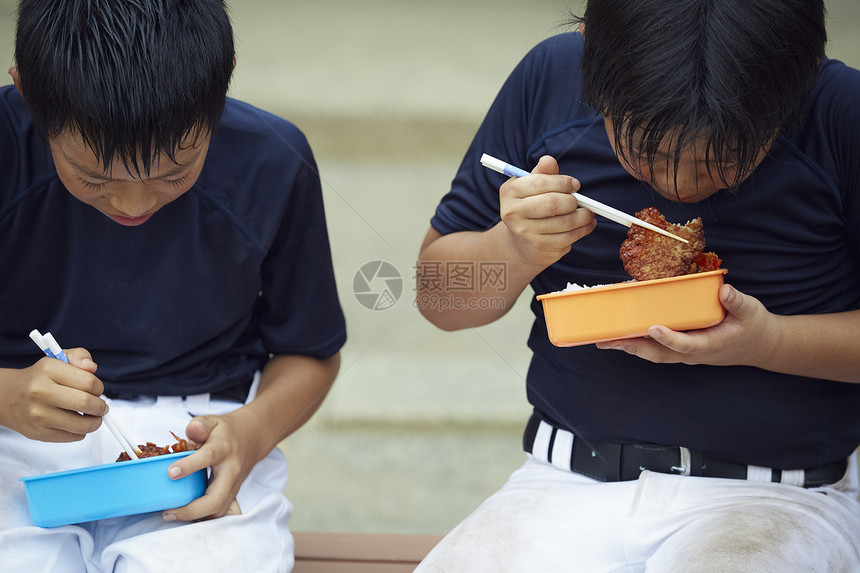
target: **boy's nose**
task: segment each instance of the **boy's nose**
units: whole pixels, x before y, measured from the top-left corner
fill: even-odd
[[[133,218],[141,216],[150,213],[155,207],[157,203],[157,197],[153,194],[141,189],[130,189],[112,194],[110,202],[112,207],[118,211],[122,216]]]

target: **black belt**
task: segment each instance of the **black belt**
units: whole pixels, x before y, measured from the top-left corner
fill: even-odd
[[[683,447],[674,447],[652,444],[616,444],[582,439],[541,419],[537,414],[533,414],[528,423],[524,435],[524,449],[540,461],[602,481],[626,481],[638,479],[641,472],[646,470],[669,474],[776,482],[805,487],[818,487],[835,483],[843,478],[847,469],[847,460],[842,460],[817,468],[801,470],[783,470],[744,465],[717,459]]]
[[[221,390],[210,392],[210,399],[223,400],[233,402],[244,403],[247,399],[251,383],[242,384]],[[136,394],[125,392],[121,392],[105,390],[103,394],[108,398],[114,400],[135,400],[145,394]]]

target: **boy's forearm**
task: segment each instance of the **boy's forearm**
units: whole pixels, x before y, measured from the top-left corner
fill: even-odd
[[[445,330],[454,330],[481,326],[493,322],[508,312],[531,281],[542,269],[524,262],[511,241],[505,223],[500,223],[486,232],[458,232],[443,236],[431,228],[422,246],[417,266],[416,304],[420,312],[435,325]],[[470,281],[451,287],[450,265],[467,265],[472,274]],[[483,280],[480,268],[481,264],[494,267],[500,280]],[[447,273],[447,277],[440,277],[438,273]]]
[[[780,340],[776,351],[759,366],[767,370],[803,376],[846,382],[860,383],[860,310],[841,313],[817,315],[781,316],[777,318],[780,324]]]
[[[241,409],[242,415],[251,417],[257,430],[257,445],[260,459],[266,455],[284,439],[304,424],[318,409],[335,379],[339,370],[341,355],[337,354],[327,359],[321,360],[301,355],[280,355],[270,358],[262,372],[259,388],[255,399]]]
[[[20,372],[5,368],[0,368],[0,426],[11,428],[12,423],[10,414],[12,413],[13,401],[5,395],[10,391],[11,387],[14,382],[14,376]]]

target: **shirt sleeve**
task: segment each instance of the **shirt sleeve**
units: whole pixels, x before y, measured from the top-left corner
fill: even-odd
[[[15,87],[7,86],[0,89],[0,172],[3,176],[0,180],[0,217],[4,216],[7,210],[20,192],[21,185],[20,174],[22,164],[20,149],[21,141],[19,119],[15,114],[16,94],[12,92]]]
[[[500,221],[498,189],[508,178],[481,165],[480,158],[485,153],[528,171],[535,167],[529,159],[530,144],[539,139],[549,125],[559,125],[581,108],[578,99],[580,37],[579,33],[565,33],[545,40],[532,49],[517,65],[501,88],[470,145],[448,192],[442,199],[431,222],[432,227],[443,234],[459,231],[485,231]]]
[[[332,356],[342,347],[346,339],[345,319],[339,302],[334,275],[320,182],[316,165],[308,147],[303,154],[305,158],[294,180],[290,198],[278,231],[263,264],[260,306],[260,327],[262,340],[267,351],[273,354],[300,354],[322,359]]]
[[[860,71],[843,65],[839,62],[831,62],[834,69],[833,89],[828,90],[830,102],[826,107],[827,113],[825,120],[829,126],[828,130],[838,186],[842,195],[850,244],[852,245],[856,260],[860,265],[860,159],[860,93]]]

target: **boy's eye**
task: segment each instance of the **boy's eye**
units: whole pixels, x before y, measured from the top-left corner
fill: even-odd
[[[79,177],[78,179],[81,185],[88,189],[92,190],[96,190],[100,189],[105,186],[106,182],[93,182]],[[169,180],[165,179],[163,181],[169,185],[174,186],[180,186],[188,180],[189,176],[185,174],[185,176],[175,179]]]
[[[94,189],[99,189],[105,185],[105,182],[95,183],[84,179],[79,177],[79,182],[86,188],[96,190]]]
[[[177,186],[181,185],[188,180],[188,175],[185,175],[177,179],[167,180],[166,181],[167,183],[173,186]]]

